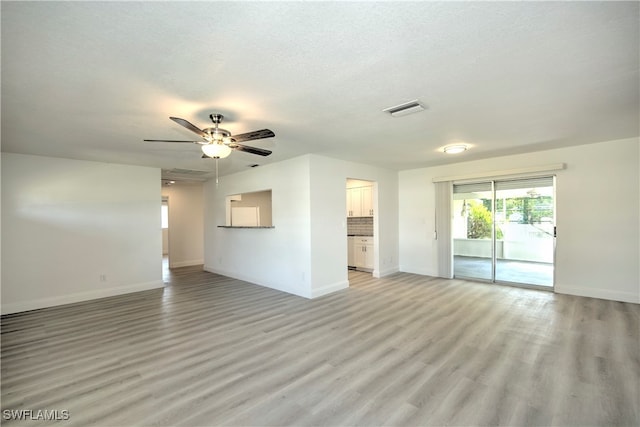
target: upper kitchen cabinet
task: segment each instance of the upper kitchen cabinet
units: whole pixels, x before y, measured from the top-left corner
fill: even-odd
[[[362,216],[374,216],[373,201],[373,186],[361,187],[362,203]]]
[[[355,187],[347,189],[347,217],[371,217],[374,215],[373,202],[373,186],[366,186],[364,187]]]
[[[357,217],[361,216],[362,208],[362,198],[360,188],[348,188],[346,192],[347,202],[347,217]]]

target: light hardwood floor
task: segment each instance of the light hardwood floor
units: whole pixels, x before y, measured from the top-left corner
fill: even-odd
[[[350,272],[351,288],[312,301],[188,267],[173,270],[169,287],[161,289],[2,317],[1,381],[2,410],[69,410],[70,419],[55,425],[98,426],[156,425],[160,426],[267,425],[311,426],[526,425],[586,426],[590,425],[633,426],[640,424],[640,305],[630,304],[402,273],[378,280],[364,273]],[[47,425],[41,421],[3,421],[3,425]]]

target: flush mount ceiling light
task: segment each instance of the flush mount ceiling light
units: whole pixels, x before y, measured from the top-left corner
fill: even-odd
[[[409,102],[395,106],[384,109],[383,112],[388,112],[391,116],[396,117],[404,116],[410,114],[419,112],[425,110],[424,106],[417,100],[414,100]]]
[[[451,154],[456,154],[461,153],[467,150],[468,149],[467,145],[463,144],[453,144],[447,146],[443,148],[444,153]]]

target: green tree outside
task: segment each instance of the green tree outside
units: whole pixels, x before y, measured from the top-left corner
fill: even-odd
[[[475,200],[470,200],[467,204],[469,208],[467,220],[467,238],[472,239],[490,239],[492,236],[492,216],[490,211],[486,206],[484,202],[479,202]],[[497,239],[503,239],[503,232],[498,228],[496,228]]]

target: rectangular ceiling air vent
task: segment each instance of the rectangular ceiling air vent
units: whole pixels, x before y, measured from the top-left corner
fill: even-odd
[[[208,177],[213,172],[209,171],[205,171],[177,168],[171,169],[161,169],[161,178],[164,180],[172,180],[184,182],[202,182],[206,181]]]
[[[175,169],[164,170],[162,171],[169,174],[190,175],[202,175],[210,173],[210,171],[205,171],[193,170],[174,168]]]
[[[388,113],[394,117],[399,117],[414,113],[420,112],[425,110],[424,106],[417,100],[414,100],[409,102],[395,106],[384,109],[383,111]]]

